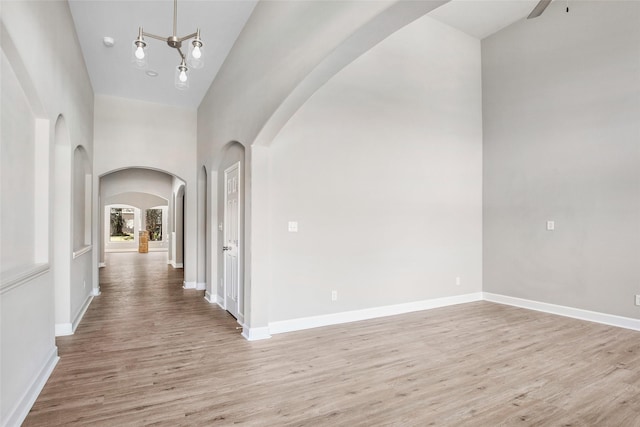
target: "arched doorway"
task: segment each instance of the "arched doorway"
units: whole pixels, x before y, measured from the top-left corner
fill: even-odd
[[[176,268],[183,268],[184,263],[183,254],[183,235],[185,181],[165,171],[143,168],[124,168],[104,174],[99,178],[99,204],[98,209],[100,221],[99,238],[99,266],[105,267],[105,252],[139,251],[139,232],[147,231],[148,242],[147,251],[166,252],[166,262]]]
[[[246,263],[245,226],[245,197],[247,193],[245,175],[245,149],[243,145],[237,142],[232,142],[224,148],[217,167],[217,195],[216,199],[218,224],[217,231],[217,239],[211,239],[218,242],[215,249],[216,279],[216,301],[237,319],[238,323],[244,326],[245,316],[245,267]]]

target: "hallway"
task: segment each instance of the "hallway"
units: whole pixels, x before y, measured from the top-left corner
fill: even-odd
[[[61,359],[26,420],[24,426],[198,426],[243,424],[254,426],[370,426],[599,425],[639,426],[640,366],[638,332],[486,302],[469,303],[408,314],[278,335],[269,340],[249,342],[240,336],[236,321],[218,306],[205,302],[201,291],[182,289],[182,273],[166,265],[165,253],[108,254],[108,267],[101,270],[101,295],[94,300],[74,335],[57,339]]]
[[[231,341],[241,346],[246,344],[239,331],[235,320],[217,306],[205,302],[202,291],[182,289],[183,271],[167,265],[165,252],[151,252],[142,254],[131,253],[110,253],[106,255],[107,267],[100,270],[100,286],[102,294],[94,299],[74,335],[56,338],[60,360],[24,424],[29,425],[138,425],[170,420],[169,424],[177,425],[175,420],[185,417],[184,403],[199,395],[210,392],[208,384],[215,380],[215,372],[206,370],[205,366],[215,369],[212,363],[204,363],[224,353],[224,349]]]

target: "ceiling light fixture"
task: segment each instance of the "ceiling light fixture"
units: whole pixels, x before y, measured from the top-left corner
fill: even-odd
[[[112,37],[106,36],[104,37],[103,38],[103,44],[107,47],[113,47],[115,43],[115,41]]]
[[[179,89],[187,89],[189,86],[188,76],[189,68],[198,69],[203,67],[204,63],[202,57],[203,44],[200,35],[200,31],[198,28],[196,32],[183,37],[177,37],[177,0],[174,0],[173,31],[172,35],[168,37],[158,36],[150,33],[144,32],[142,27],[139,28],[138,36],[133,43],[133,52],[132,60],[135,66],[142,69],[147,68],[147,53],[145,49],[147,44],[143,37],[147,37],[167,42],[168,46],[176,49],[180,56],[181,60],[180,64],[176,67],[175,78],[175,86]],[[193,38],[194,39],[189,45],[189,52],[187,57],[182,50],[182,42]]]

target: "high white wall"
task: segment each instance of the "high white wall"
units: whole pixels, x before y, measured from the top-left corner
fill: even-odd
[[[483,66],[484,160],[484,285],[487,292],[640,319],[640,308],[634,306],[634,295],[640,292],[640,3],[623,1],[573,2],[569,14],[563,11],[564,4],[553,2],[540,18],[516,24],[482,41]],[[547,220],[555,220],[555,231],[546,231]]]
[[[481,247],[482,243],[482,133],[480,59],[480,41],[425,16],[389,37],[341,71],[319,90],[287,124],[273,142],[269,151],[269,173],[271,257],[273,282],[270,297],[270,322],[410,302],[482,291]],[[299,232],[288,232],[288,221],[298,221]],[[338,290],[338,301],[331,301],[331,290]]]
[[[2,212],[0,219],[0,239],[1,271],[6,272],[35,264],[35,251],[36,239],[34,234],[35,218],[36,169],[35,160],[37,142],[35,129],[37,117],[24,90],[3,50],[2,55],[2,99],[2,123],[1,134],[3,143],[0,149],[0,156],[2,176],[0,183],[0,193]],[[44,151],[48,148],[48,137],[44,141]],[[21,228],[15,224],[22,224]],[[40,145],[39,150],[43,149]]]
[[[90,252],[71,261],[73,233],[70,223],[64,227],[66,245],[63,249],[67,261],[61,264],[52,249],[54,224],[49,222],[58,201],[56,194],[62,190],[53,186],[54,176],[63,176],[66,191],[72,187],[72,167],[61,170],[53,160],[55,123],[63,116],[68,132],[67,143],[60,152],[67,165],[73,165],[73,150],[79,145],[83,146],[91,159],[93,151],[93,92],[82,57],[67,3],[62,1],[3,1],[0,20],[2,55],[2,165],[1,246],[0,325],[0,425],[19,425],[26,415],[57,361],[55,338],[56,317],[52,266],[69,271],[66,285],[69,311],[60,314],[68,322],[74,322],[93,289],[92,276],[85,273],[90,267]],[[19,268],[21,277],[5,274],[5,268]],[[71,200],[66,200],[66,210],[71,211]],[[23,238],[16,234],[24,227]],[[37,45],[37,54],[33,54],[33,47]]]
[[[218,192],[218,174],[223,149],[235,140],[245,146],[245,259],[245,302],[247,306],[244,336],[251,335],[251,329],[263,329],[267,327],[271,276],[269,259],[268,212],[268,146],[281,128],[312,93],[343,67],[390,34],[446,1],[447,0],[424,2],[385,1],[375,2],[347,1],[336,2],[306,1],[259,2],[198,109],[198,163],[208,171],[207,196],[200,199],[211,201],[210,217],[205,220],[208,225],[219,223],[217,204],[221,203],[221,196]],[[216,277],[221,269],[217,262],[221,248],[217,234],[213,233],[208,247],[212,247],[210,277]],[[213,285],[208,282],[207,295],[214,295]]]
[[[178,177],[186,183],[185,187],[184,246],[185,251],[184,262],[185,282],[195,282],[197,271],[197,189],[196,134],[197,118],[196,111],[187,109],[146,102],[101,95],[95,95],[95,147],[94,166],[95,176],[99,177],[117,170],[129,168],[144,168],[158,170]],[[144,190],[128,187],[128,191],[137,191],[160,195],[151,188]],[[97,189],[98,182],[94,182]]]

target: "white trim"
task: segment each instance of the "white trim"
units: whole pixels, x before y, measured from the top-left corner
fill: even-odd
[[[3,426],[18,426],[23,423],[36,400],[54,369],[59,360],[57,351],[57,347],[54,346],[49,353],[40,371],[35,377],[28,388],[14,407],[8,411],[8,416],[3,418]]]
[[[101,295],[101,292],[99,287],[95,288],[92,289],[92,294],[93,296],[97,296]]]
[[[174,265],[174,261],[170,259],[168,259],[167,262],[168,265],[172,265],[172,266]]]
[[[55,335],[56,337],[73,335],[74,331],[73,330],[72,323],[56,323],[55,326]]]
[[[633,330],[640,331],[640,319],[636,319],[570,307],[530,300],[520,298],[485,292],[483,292],[483,299],[486,301],[518,307],[547,313],[567,317]]]
[[[73,252],[73,257],[71,258],[75,259],[91,251],[92,249],[92,245],[87,245],[89,246],[85,246],[79,250]]]
[[[196,285],[195,289],[198,290],[206,290],[206,283],[201,282],[197,282]]]
[[[191,282],[183,281],[183,288],[186,289],[196,289],[196,282]]]
[[[132,252],[139,252],[139,248],[136,244],[136,247],[128,248],[105,248],[105,253],[113,253]]]
[[[76,330],[83,317],[92,301],[94,297],[93,293],[93,289],[92,288],[92,293],[88,295],[79,311],[78,312],[73,322],[73,333]]]
[[[171,264],[173,268],[183,268],[183,263],[178,263],[172,262]]]
[[[204,298],[208,303],[212,304],[216,303],[216,299],[208,292],[210,291],[205,291],[205,295]]]
[[[218,305],[220,307],[225,310],[226,310],[225,304],[225,300],[224,297],[216,294],[216,302]]]
[[[243,326],[243,330],[242,335],[246,340],[250,341],[254,341],[267,339],[271,338],[269,327],[250,328],[244,325]]]
[[[107,266],[105,262],[99,262],[98,265],[99,268],[103,268]]]
[[[88,295],[84,302],[82,306],[75,317],[72,323],[67,323],[55,324],[55,336],[64,336],[73,335],[93,299],[95,289],[92,289],[92,293]]]
[[[42,263],[18,269],[14,269],[2,273],[2,279],[0,283],[0,295],[1,295],[13,289],[21,286],[48,272],[51,266],[47,263]]]
[[[406,303],[330,314],[272,322],[269,323],[269,333],[275,334],[326,326],[346,323],[413,312],[448,306],[465,303],[473,302],[482,300],[482,292],[473,293]]]
[[[222,239],[225,246],[230,224],[236,224],[238,237],[236,245],[237,253],[237,281],[238,291],[236,303],[232,305],[228,304],[226,299],[228,295],[227,288],[227,280],[228,275],[226,257],[229,253],[223,252],[222,278],[223,286],[223,305],[227,311],[239,319],[244,317],[241,311],[240,306],[244,296],[244,276],[243,272],[244,266],[244,259],[243,255],[244,245],[244,236],[242,233],[242,222],[241,213],[244,207],[243,202],[244,193],[243,192],[244,179],[242,175],[242,165],[239,160],[224,170],[223,193],[223,235]],[[228,176],[237,169],[237,191],[238,203],[235,221],[231,221],[227,216],[227,208],[229,194],[228,187]]]

